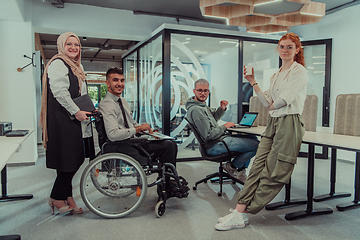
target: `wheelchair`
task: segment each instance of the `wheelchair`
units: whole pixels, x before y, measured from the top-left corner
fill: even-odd
[[[151,155],[150,155],[139,145],[149,140],[137,138],[116,142],[110,142],[107,138],[102,117],[99,113],[94,118],[95,126],[98,133],[100,152],[91,160],[82,173],[80,184],[80,190],[81,196],[85,204],[91,211],[99,216],[106,218],[122,218],[132,213],[141,205],[145,198],[149,187],[157,186],[158,201],[155,207],[155,213],[157,217],[164,216],[166,209],[166,202],[170,197],[187,198],[189,189],[186,180],[177,174],[176,168],[170,163],[160,163]],[[117,152],[111,152],[107,153],[107,148],[113,144],[123,144],[123,146],[135,148],[140,154],[148,159],[147,163],[140,163],[132,157],[126,154]],[[148,176],[154,173],[159,174],[154,182],[148,184]],[[165,178],[171,179],[171,193],[167,192]]]

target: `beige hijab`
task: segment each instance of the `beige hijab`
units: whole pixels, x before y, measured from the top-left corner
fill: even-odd
[[[66,41],[69,37],[76,37],[80,43],[78,36],[71,32],[67,32],[62,34],[58,37],[57,42],[58,54],[54,55],[46,65],[42,79],[42,98],[40,118],[39,124],[42,128],[43,138],[43,145],[46,149],[47,147],[48,136],[47,131],[47,75],[47,71],[49,66],[54,59],[60,58],[66,62],[70,67],[72,71],[78,79],[79,83],[79,93],[81,90],[81,86],[85,79],[85,74],[81,66],[81,48],[78,55],[75,59],[73,59],[68,57],[65,53],[64,48]]]

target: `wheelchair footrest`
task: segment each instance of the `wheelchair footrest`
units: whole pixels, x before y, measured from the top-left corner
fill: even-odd
[[[189,190],[191,189],[187,186],[188,184],[188,183],[184,178],[179,176],[180,187],[179,185],[178,187],[176,181],[171,181],[171,188],[168,194],[168,198],[172,197],[185,198],[189,195]]]

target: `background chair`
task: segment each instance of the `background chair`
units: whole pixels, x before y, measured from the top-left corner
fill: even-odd
[[[307,131],[311,131],[316,132],[317,117],[318,97],[315,95],[307,95],[305,100],[304,109],[302,115],[305,125],[305,130]],[[250,99],[250,104],[249,111],[252,112],[258,112],[258,115],[253,125],[254,126],[266,126],[269,113],[268,109],[264,107],[262,103],[260,101],[257,96],[252,96]]]
[[[336,99],[335,113],[334,128],[333,133],[337,134],[355,136],[360,136],[360,94],[339,94]],[[348,197],[352,195],[350,193],[342,192],[335,192],[336,173],[337,153],[337,149],[332,147],[331,152],[331,159],[330,182],[330,193],[314,197],[314,201],[317,202],[335,198]],[[355,197],[354,201],[350,205],[346,203],[337,205],[337,210],[342,211],[346,209],[350,206],[354,206],[358,205],[358,196],[356,196],[356,189],[355,192]],[[359,174],[358,170],[355,174]]]
[[[252,96],[251,98],[250,96],[249,107],[249,112],[257,112],[258,114],[258,115],[254,123],[253,122],[253,126],[266,126],[267,120],[269,113],[268,114],[268,109],[264,107],[262,103],[260,101],[257,96]]]
[[[199,143],[199,148],[202,158],[206,160],[219,163],[219,171],[208,175],[204,178],[196,182],[193,188],[193,190],[197,190],[197,185],[201,183],[205,183],[209,180],[213,178],[218,177],[219,179],[220,190],[217,194],[218,196],[222,196],[222,188],[223,180],[227,179],[231,179],[233,182],[237,182],[243,185],[245,183],[230,175],[226,172],[223,171],[223,168],[222,163],[224,162],[231,161],[231,159],[239,154],[238,152],[234,152],[230,151],[226,143],[222,140],[207,141],[203,140],[203,139],[200,134],[197,130],[195,126],[185,117],[190,127]],[[220,141],[224,144],[228,151],[229,152],[216,156],[210,156],[206,154],[205,144],[212,143],[220,142]]]

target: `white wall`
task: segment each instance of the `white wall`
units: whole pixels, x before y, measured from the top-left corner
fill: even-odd
[[[336,96],[340,94],[359,93],[360,91],[359,63],[360,49],[359,45],[360,33],[359,29],[360,21],[360,5],[355,5],[324,17],[320,22],[316,24],[300,26],[291,28],[291,30],[306,40],[321,39],[332,38],[332,60],[331,83],[331,90],[330,126],[333,127],[334,121],[333,123],[334,117]]]
[[[1,37],[0,50],[1,54],[0,59],[0,121],[8,121],[12,122],[13,129],[36,129],[37,122],[35,92],[34,68],[30,65],[21,72],[17,72],[17,68],[26,66],[32,60],[22,57],[25,55],[31,57],[34,50],[33,35],[31,22],[0,21],[0,27]],[[20,152],[13,155],[9,162],[15,163],[22,162],[35,162],[37,157],[36,142],[37,135],[35,131],[24,143]]]
[[[326,16],[318,23],[310,25],[299,26],[291,28],[291,30],[305,40],[321,39],[332,38],[332,53],[330,101],[330,127],[334,127],[334,120],[336,97],[340,94],[360,93],[360,86],[359,63],[360,49],[359,45],[360,33],[359,29],[360,21],[360,5],[356,5],[349,8],[344,9],[332,14]],[[339,151],[338,158],[355,161],[355,153],[343,151]]]

